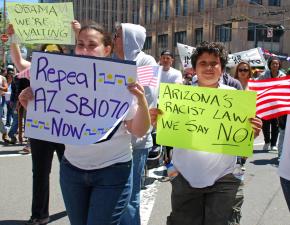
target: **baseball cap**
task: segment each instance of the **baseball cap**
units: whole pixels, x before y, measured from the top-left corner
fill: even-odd
[[[173,55],[170,50],[164,50],[161,52],[161,56],[164,55],[168,55],[172,57],[173,59]]]
[[[13,70],[14,69],[13,65],[8,65],[7,68],[7,70]]]

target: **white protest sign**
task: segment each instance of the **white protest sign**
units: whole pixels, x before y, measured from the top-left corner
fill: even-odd
[[[27,113],[25,135],[33,138],[55,142],[59,143],[81,145],[86,144],[91,144],[105,139],[111,132],[124,118],[133,100],[133,96],[127,89],[127,84],[136,81],[136,67],[135,62],[129,61],[119,61],[110,59],[72,56],[38,52],[34,52],[32,58],[31,76],[30,80],[32,89],[34,94],[34,100],[29,103]]]
[[[249,62],[251,66],[256,67],[261,67],[266,65],[265,60],[259,48],[253,48],[255,49],[250,49],[246,51],[238,52],[233,54],[229,54],[228,56],[229,58],[228,62],[227,67],[233,67],[237,65],[240,61],[245,61]],[[181,61],[184,69],[190,68],[192,67],[191,63],[191,59],[190,59],[192,54],[195,49],[194,47],[186,45],[179,43],[177,43],[177,45]]]
[[[229,58],[228,62],[227,67],[233,67],[237,65],[240,61],[244,61],[249,62],[252,67],[261,67],[265,66],[265,60],[259,48],[254,48],[246,51],[239,52],[231,54],[229,54]]]
[[[194,47],[186,45],[179,43],[177,43],[177,46],[180,57],[180,59],[182,63],[184,69],[191,68],[192,68],[191,61],[191,56],[193,52],[195,49]]]

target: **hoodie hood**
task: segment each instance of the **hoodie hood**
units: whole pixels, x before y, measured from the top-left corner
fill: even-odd
[[[142,50],[145,42],[146,36],[146,30],[143,26],[129,23],[122,23],[121,25],[122,27],[123,37],[124,59],[127,60],[133,60],[135,61],[137,56]]]

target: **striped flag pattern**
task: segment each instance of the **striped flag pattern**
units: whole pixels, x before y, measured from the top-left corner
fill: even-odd
[[[19,79],[23,78],[30,79],[30,67],[28,67],[28,68],[23,70],[16,74],[16,75]]]
[[[278,117],[279,116],[287,114],[290,114],[290,76],[286,76],[286,77],[266,79],[264,80],[249,80],[248,85],[249,89],[257,92],[256,112],[258,117],[266,120]]]
[[[157,87],[158,83],[158,76],[159,66],[155,66],[150,65],[146,66],[137,67],[137,75],[138,81],[142,86],[146,86]]]

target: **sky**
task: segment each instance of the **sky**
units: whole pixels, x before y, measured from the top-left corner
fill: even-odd
[[[30,2],[30,3],[34,2],[38,2],[38,0],[6,0],[6,2]],[[2,9],[3,5],[4,0],[0,0],[0,6]]]

